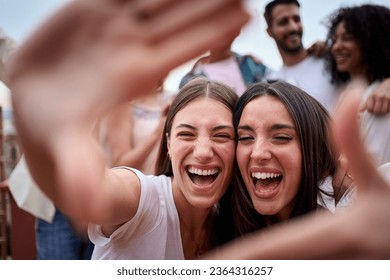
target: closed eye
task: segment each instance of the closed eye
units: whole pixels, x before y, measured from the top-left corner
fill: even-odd
[[[272,138],[273,140],[273,142],[280,143],[287,143],[291,141],[292,139],[293,141],[293,137],[289,136],[281,135],[283,136],[276,136]]]
[[[180,139],[185,140],[191,140],[195,138],[195,135],[193,133],[189,132],[180,132],[175,135]]]
[[[215,135],[212,137],[216,138],[220,138],[233,139],[233,136],[229,134],[223,133]]]
[[[253,134],[254,134],[253,130],[250,126],[246,125],[241,125],[237,128],[238,134],[237,132],[238,138],[237,137],[238,143],[245,144],[247,144],[253,141],[254,141],[254,139]]]
[[[230,134],[226,133],[219,133],[217,134],[212,136],[211,140],[217,143],[226,143],[226,142],[234,140],[234,136]]]
[[[254,138],[250,136],[240,136],[242,137],[238,137],[238,142],[243,143],[247,143],[254,140]]]

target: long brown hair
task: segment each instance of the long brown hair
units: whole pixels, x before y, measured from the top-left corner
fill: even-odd
[[[281,101],[292,118],[298,134],[302,153],[302,178],[301,185],[297,194],[291,217],[299,216],[309,212],[317,208],[317,198],[319,194],[319,184],[327,176],[333,174],[335,167],[335,155],[333,149],[330,144],[330,140],[328,132],[329,124],[329,115],[325,108],[316,100],[308,94],[300,89],[285,82],[277,82],[272,84],[261,83],[255,84],[248,89],[241,97],[236,106],[234,114],[234,126],[237,128],[243,111],[247,104],[260,96],[267,95],[275,97]],[[236,184],[234,188],[232,201],[233,205],[233,212],[237,234],[240,235],[257,230],[270,224],[278,222],[275,217],[269,216],[264,216],[258,213],[254,207],[237,165],[236,163],[235,170]]]
[[[161,138],[159,151],[155,170],[157,175],[174,176],[171,161],[168,155],[167,140],[166,134],[170,138],[172,124],[177,113],[193,101],[205,97],[219,101],[223,104],[233,113],[234,107],[238,99],[237,94],[228,86],[216,81],[212,81],[204,77],[200,77],[192,80],[183,87],[181,89],[173,101],[168,111],[165,126]],[[210,214],[209,219],[211,234],[209,241],[211,247],[220,245],[233,238],[234,234],[233,222],[230,204],[230,197],[233,186],[231,181],[227,190],[218,203]],[[212,117],[212,111],[209,116],[199,116],[199,118]],[[221,204],[225,205],[222,208]]]

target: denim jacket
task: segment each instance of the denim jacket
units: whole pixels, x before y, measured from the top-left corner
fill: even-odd
[[[233,56],[234,56],[238,64],[244,81],[247,87],[255,83],[265,81],[267,76],[271,70],[266,66],[262,63],[255,60],[252,56],[248,55],[241,55],[233,52]],[[182,79],[179,85],[179,89],[183,86],[188,82],[194,78],[199,76],[203,76],[208,77],[205,73],[201,72],[196,74],[195,71],[198,65],[204,58],[200,58],[195,64],[189,73],[186,74]]]

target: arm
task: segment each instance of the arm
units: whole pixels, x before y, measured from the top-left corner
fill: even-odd
[[[390,112],[390,78],[386,78],[388,79],[383,80],[380,84],[370,95],[367,99],[362,105],[360,109],[362,111],[367,110],[371,113],[378,115],[381,115],[386,114]]]
[[[132,142],[133,127],[132,122],[132,109],[131,104],[127,104],[119,109],[114,111],[108,118],[107,122],[108,126],[108,142],[111,153],[112,161],[112,166],[130,166],[140,170],[145,159],[152,151],[155,146],[159,143],[165,122],[165,115],[162,116],[156,129],[141,143],[136,148]]]
[[[328,49],[325,42],[323,41],[317,41],[311,45],[307,50],[309,55],[311,55],[315,57],[322,58],[324,57],[328,50]]]
[[[11,57],[7,66],[6,80],[13,94],[15,123],[28,166],[35,181],[62,211],[67,215],[105,225],[121,224],[133,216],[137,208],[139,197],[139,183],[135,175],[126,170],[108,170],[103,150],[92,135],[93,125],[116,105],[153,91],[156,84],[172,69],[193,58],[230,37],[249,19],[239,0],[223,1],[194,0],[152,1],[85,0],[71,2],[45,22]],[[62,42],[58,48],[58,39]]]

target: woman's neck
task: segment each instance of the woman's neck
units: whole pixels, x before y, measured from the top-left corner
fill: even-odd
[[[353,89],[353,87],[358,86],[358,88],[365,88],[369,86],[370,82],[367,77],[366,77],[362,75],[356,75],[352,76],[351,74],[350,81],[348,84],[348,89]]]
[[[182,240],[183,251],[186,259],[193,259],[204,253],[212,247],[211,237],[212,237],[211,227],[212,211],[213,207],[205,208],[200,208],[193,205],[187,200],[179,188],[173,183],[173,195],[180,223],[180,229]]]
[[[359,66],[361,67],[356,67],[351,71],[348,72],[350,77],[351,82],[356,81],[362,82],[363,81],[368,84],[370,82],[368,77],[367,72],[363,66]]]

